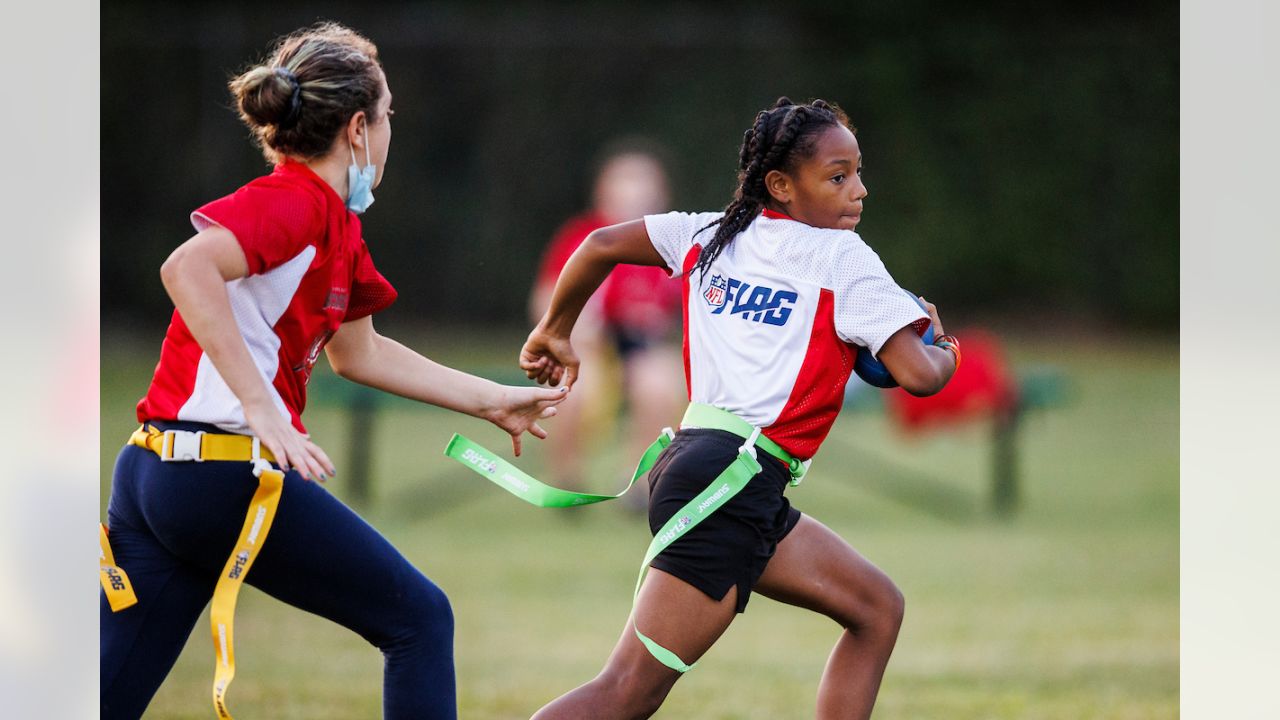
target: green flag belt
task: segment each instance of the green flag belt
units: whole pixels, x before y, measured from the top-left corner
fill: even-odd
[[[745,439],[734,461],[700,493],[674,514],[656,533],[645,555],[633,595],[634,601],[651,562],[666,548],[734,497],[761,469],[757,456],[757,448],[770,454],[788,466],[792,485],[798,484],[808,470],[809,462],[797,460],[749,423],[728,412],[708,405],[694,403],[688,407],[681,424],[681,428],[703,428],[725,430]],[[645,450],[627,487],[613,495],[572,492],[544,484],[482,446],[459,434],[454,435],[445,449],[445,455],[456,460],[524,501],[539,507],[567,507],[597,503],[620,497],[633,487],[637,480],[649,471],[674,437],[674,432],[666,427],[660,436]],[[668,667],[682,673],[693,668],[676,655],[643,634],[637,627],[634,633],[654,657]]]

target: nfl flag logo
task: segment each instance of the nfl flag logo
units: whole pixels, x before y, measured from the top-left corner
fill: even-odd
[[[710,307],[720,307],[724,304],[726,293],[727,283],[723,276],[717,274],[712,277],[710,286],[702,295]]]

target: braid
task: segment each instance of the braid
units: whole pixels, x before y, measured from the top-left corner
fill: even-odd
[[[739,155],[738,185],[733,199],[724,209],[721,217],[697,231],[695,235],[714,227],[714,235],[701,251],[694,268],[700,271],[701,282],[710,266],[729,244],[759,216],[769,196],[764,180],[770,171],[791,167],[797,153],[805,156],[809,150],[800,147],[801,142],[823,127],[839,123],[848,126],[848,122],[842,111],[820,99],[809,104],[797,105],[783,95],[771,108],[758,113],[752,126],[744,133]]]

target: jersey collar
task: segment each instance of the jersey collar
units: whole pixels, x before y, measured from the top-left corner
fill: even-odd
[[[770,219],[789,220],[799,222],[790,216],[767,208],[762,210],[762,216]]]

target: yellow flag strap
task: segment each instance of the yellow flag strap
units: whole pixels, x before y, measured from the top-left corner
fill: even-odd
[[[181,461],[252,461],[258,458],[274,461],[274,455],[269,449],[260,445],[258,438],[246,435],[209,433],[203,431],[161,430],[151,425],[144,425],[134,432],[130,438],[129,443],[155,452],[164,462]]]
[[[215,675],[212,696],[218,718],[228,720],[232,718],[226,707],[225,697],[227,690],[235,675],[233,632],[235,607],[240,589],[267,536],[278,506],[285,475],[264,460],[256,460],[254,470],[260,483],[251,502],[239,538],[218,579],[213,596],[211,610],[211,628],[216,658]]]
[[[129,443],[156,453],[163,462],[251,461],[258,483],[236,544],[217,581],[211,605],[211,628],[216,658],[215,676],[212,691],[214,707],[219,720],[232,720],[224,699],[235,674],[233,635],[234,613],[240,587],[266,539],[278,507],[285,473],[270,466],[275,456],[256,437],[230,434],[208,433],[203,431],[163,430],[145,424],[131,435]],[[99,529],[102,549],[101,579],[113,612],[138,602],[123,570],[115,566],[104,527]]]
[[[100,581],[112,611],[117,612],[137,604],[137,599],[133,587],[126,573],[116,565],[109,542],[107,528],[101,522],[99,526],[100,546]]]

